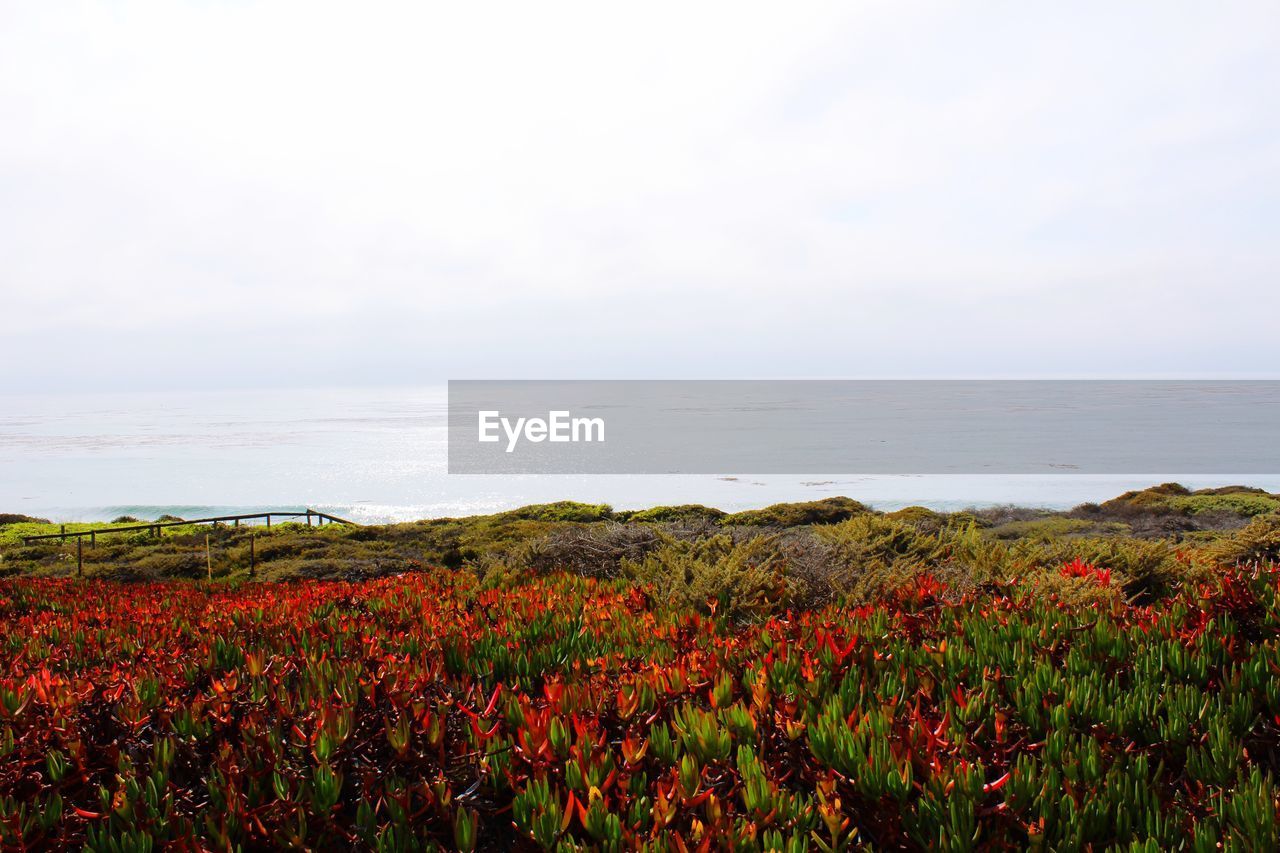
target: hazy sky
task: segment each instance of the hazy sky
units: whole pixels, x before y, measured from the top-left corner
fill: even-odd
[[[1275,3],[500,3],[0,2],[0,389],[406,383],[485,377],[665,377],[1117,375],[1280,376],[1280,7]]]

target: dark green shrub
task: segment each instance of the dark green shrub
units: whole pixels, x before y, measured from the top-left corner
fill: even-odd
[[[1175,510],[1193,515],[1199,515],[1217,512],[1223,512],[1246,517],[1253,517],[1273,512],[1280,508],[1280,501],[1265,492],[1228,492],[1230,493],[1199,494],[1174,498],[1169,501],[1169,506]]]
[[[195,578],[204,577],[208,571],[207,562],[203,554],[197,554],[193,552],[181,553],[155,553],[142,557],[132,566],[139,575],[151,578]]]
[[[1250,523],[1231,536],[1211,546],[1210,552],[1221,562],[1228,565],[1239,564],[1264,564],[1280,562],[1280,512],[1254,518]]]
[[[922,506],[909,506],[890,512],[886,513],[885,517],[898,522],[912,525],[918,529],[935,530],[939,529],[944,521],[944,515]]]
[[[532,505],[497,514],[494,518],[508,520],[523,520],[553,522],[588,522],[609,520],[613,518],[612,508],[606,504],[587,504],[571,501],[562,501],[546,504]]]
[[[997,527],[1014,522],[1026,522],[1040,520],[1055,516],[1052,511],[1039,508],[1015,506],[1010,503],[979,508],[971,508],[950,514],[947,519],[951,526],[962,527],[972,523],[984,528]]]
[[[937,537],[921,532],[913,524],[887,516],[865,514],[816,530],[814,534],[832,546],[836,557],[845,565],[860,570],[887,565],[904,560],[914,563],[924,563],[940,559],[944,553],[942,544]]]
[[[697,504],[686,504],[674,506],[661,506],[643,510],[619,514],[619,520],[642,523],[677,523],[700,522],[717,522],[725,518],[727,514],[721,510]]]
[[[263,536],[256,542],[256,558],[262,562],[268,562],[322,552],[328,549],[330,543],[317,537],[308,537],[296,532],[287,532]]]
[[[48,519],[37,518],[20,514],[0,513],[0,526],[23,523],[36,524],[52,524]]]
[[[992,537],[1004,540],[1028,539],[1047,541],[1057,538],[1083,534],[1096,530],[1100,524],[1089,520],[1065,518],[1058,516],[1025,521],[1013,521],[991,528],[986,532]],[[1119,533],[1127,531],[1124,526],[1112,521],[1113,532]]]
[[[1014,545],[1014,557],[1023,565],[1055,571],[1064,564],[1077,560],[1104,569],[1109,569],[1117,574],[1116,580],[1127,596],[1143,601],[1169,593],[1182,581],[1196,574],[1196,566],[1177,561],[1177,551],[1172,542],[1121,537],[1080,537],[1067,539],[1019,542]]]
[[[784,560],[773,537],[761,536],[738,542],[727,534],[696,541],[684,541],[663,534],[663,544],[638,560],[623,559],[621,566],[625,575],[650,589],[656,601],[678,608],[693,608],[739,620],[759,618],[784,608],[788,600],[784,571]]]
[[[1211,495],[1249,494],[1256,495],[1270,495],[1265,489],[1240,485],[1227,485],[1227,486],[1199,489],[1192,492],[1192,496]],[[1271,495],[1273,498],[1278,496]]]
[[[853,517],[872,512],[864,504],[846,497],[833,497],[815,501],[796,503],[781,503],[757,510],[748,510],[725,516],[720,520],[723,525],[734,525],[785,528],[808,525],[826,525],[839,523]]]
[[[814,557],[828,561],[825,570],[816,572],[809,565],[802,569],[803,576],[828,588],[830,597],[866,600],[886,589],[901,587],[917,574],[937,566],[946,554],[946,548],[936,535],[921,531],[912,524],[885,516],[863,514],[834,525],[814,528],[814,538],[826,547],[814,553]]]

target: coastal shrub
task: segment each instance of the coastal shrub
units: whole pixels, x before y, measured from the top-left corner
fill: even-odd
[[[941,528],[946,521],[946,516],[922,506],[909,506],[885,514],[886,517],[895,521],[911,525],[920,530],[935,531]]]
[[[1231,536],[1216,543],[1209,550],[1217,560],[1224,565],[1241,564],[1270,564],[1280,562],[1280,513],[1274,513],[1256,517],[1244,527]]]
[[[27,536],[51,533],[58,533],[59,525],[31,522],[15,522],[10,524],[0,526],[0,546],[19,547],[24,547],[22,537]],[[9,556],[15,556],[11,551]]]
[[[1225,504],[1214,506],[1206,505],[1196,512],[1190,512],[1187,506],[1175,504],[1185,498],[1175,496],[1171,498],[1158,497],[1154,500],[1139,500],[1135,502],[1107,502],[1103,504],[1088,503],[1076,507],[1068,513],[1069,517],[1093,521],[1099,525],[1098,534],[1120,529],[1115,525],[1123,525],[1129,536],[1151,539],[1171,537],[1176,538],[1203,531],[1227,531],[1240,528],[1249,518],[1236,510],[1224,508]]]
[[[38,518],[20,514],[8,513],[0,513],[0,526],[4,526],[14,524],[38,524],[47,525],[52,523],[47,519]]]
[[[497,514],[496,518],[512,520],[524,520],[554,522],[589,522],[610,520],[613,516],[612,508],[606,504],[588,504],[571,501],[562,501],[545,504],[532,505]]]
[[[1121,517],[1154,512],[1169,512],[1169,498],[1189,496],[1192,492],[1179,484],[1168,483],[1146,489],[1128,491],[1099,505],[1099,511],[1105,515]]]
[[[784,563],[790,604],[797,609],[810,610],[841,601],[850,585],[851,572],[837,559],[834,546],[826,539],[816,534],[813,528],[794,528],[778,533],[777,546]]]
[[[347,547],[357,554],[372,549],[387,548],[426,565],[443,565],[454,569],[472,563],[487,555],[506,550],[523,541],[547,534],[557,526],[553,523],[519,519],[501,515],[435,519],[389,525],[373,525],[351,528],[334,525],[323,528],[323,534],[340,547]]]
[[[198,578],[207,575],[207,563],[203,554],[197,554],[193,551],[173,553],[153,553],[139,559],[134,566],[142,576],[165,578]]]
[[[832,497],[808,502],[775,504],[761,509],[738,512],[722,517],[721,524],[728,525],[786,528],[807,525],[822,525],[835,524],[856,516],[872,512],[864,504],[846,497]]]
[[[914,563],[928,563],[942,557],[942,548],[938,537],[920,531],[913,524],[887,516],[863,514],[839,523],[816,529],[815,535],[830,544],[837,559],[847,566],[861,570],[905,560]]]
[[[1030,572],[1018,583],[1019,593],[1031,599],[1043,601],[1051,600],[1073,606],[1095,606],[1104,602],[1112,604],[1121,602],[1125,597],[1123,587],[1106,570],[1084,564],[1066,564],[1058,567],[1043,567]],[[1087,571],[1082,574],[1072,574],[1068,569],[1073,565],[1082,565]]]
[[[505,553],[490,555],[477,566],[483,576],[498,569],[506,576],[516,573],[543,574],[564,571],[587,577],[616,577],[622,574],[623,560],[638,560],[668,541],[660,532],[648,525],[609,523],[604,525],[576,526],[559,529],[539,538],[520,543]]]
[[[885,516],[864,513],[837,524],[813,529],[814,536],[827,547],[822,555],[830,562],[825,578],[835,596],[857,600],[866,600],[885,590],[897,588],[909,583],[912,578],[937,566],[945,555],[946,549],[938,536],[922,532],[911,524]]]
[[[639,560],[623,559],[621,567],[626,576],[649,589],[655,601],[674,608],[686,608],[715,613],[734,620],[755,619],[783,609],[787,602],[787,588],[784,573],[784,561],[773,536],[758,536],[741,542],[724,534],[696,541],[684,541],[662,533],[663,543]]]
[[[1028,539],[1046,541],[1061,537],[1075,536],[1097,531],[1100,526],[1104,526],[1116,534],[1127,532],[1128,527],[1118,522],[1096,522],[1091,520],[1059,517],[1049,517],[1030,520],[1011,521],[992,528],[987,531],[988,535],[1001,540]]]
[[[945,582],[952,593],[1018,577],[1032,579],[1078,557],[1114,571],[1114,586],[1145,599],[1204,576],[1210,566],[1278,559],[1280,550],[1273,538],[1275,512],[1247,517],[1234,510],[1175,507],[1173,501],[1264,501],[1273,498],[1263,491],[1234,488],[1189,494],[1155,492],[1164,503],[1150,503],[1139,511],[1108,512],[1097,505],[1064,512],[1004,507],[943,514],[915,506],[882,515],[846,499],[787,504],[731,515],[696,505],[658,507],[636,512],[613,513],[604,505],[561,503],[496,514],[380,526],[308,528],[304,523],[264,527],[175,527],[156,538],[149,531],[101,536],[84,553],[87,573],[115,577],[167,577],[169,573],[203,575],[203,545],[206,534],[225,557],[214,565],[242,575],[248,571],[248,537],[255,536],[260,578],[296,578],[306,566],[307,576],[344,577],[343,564],[360,568],[356,576],[383,571],[396,559],[408,566],[472,567],[496,585],[499,563],[509,579],[563,571],[600,579],[621,576],[623,559],[637,562],[672,539],[691,544],[723,536],[736,546],[770,534],[783,565],[789,606],[809,608],[851,597],[859,598],[927,573]],[[0,526],[0,569],[7,573],[64,574],[75,572],[75,542],[55,539],[25,547],[21,536],[59,532],[61,526],[23,521]],[[196,566],[174,567],[167,558],[146,559],[184,548],[195,554]],[[108,526],[72,523],[68,533]],[[552,521],[556,517],[591,520]]]
[[[1211,513],[1227,513],[1249,518],[1273,512],[1280,508],[1280,500],[1264,492],[1231,492],[1229,493],[1199,494],[1174,498],[1169,501],[1169,506],[1178,511],[1193,515],[1199,515]]]
[[[1192,495],[1217,495],[1240,494],[1269,495],[1269,493],[1264,488],[1247,486],[1240,484],[1231,485],[1198,489],[1192,492]],[[1278,497],[1273,494],[1272,497]]]
[[[982,508],[971,508],[952,515],[951,520],[954,526],[962,526],[969,521],[985,528],[992,528],[1015,522],[1025,522],[1041,520],[1052,517],[1054,513],[1045,509],[1030,507],[1023,507],[1010,504],[1003,504]]]
[[[130,524],[143,523],[140,519],[127,515],[122,515],[112,519],[111,524]]]
[[[1171,542],[1120,537],[1079,537],[1068,539],[1040,541],[1015,545],[1015,553],[1022,563],[1052,570],[1063,565],[1077,561],[1114,572],[1125,595],[1143,601],[1168,594],[1183,580],[1201,576],[1198,565],[1178,559],[1178,552]]]
[[[300,560],[293,568],[291,576],[320,580],[339,580],[349,582],[356,582],[401,574],[413,567],[406,565],[405,560],[388,557],[364,557],[339,559],[324,557]]]
[[[717,522],[725,518],[727,513],[718,509],[698,504],[685,504],[683,505],[654,507],[649,509],[618,514],[620,520],[641,523],[678,523],[701,522]]]
[[[1280,510],[1280,496],[1270,494],[1262,489],[1237,485],[1191,491],[1176,483],[1169,483],[1147,489],[1127,492],[1100,505],[1091,511],[1120,518],[1148,515],[1172,516],[1176,515],[1191,516],[1227,513],[1247,518]]]
[[[267,535],[260,535],[256,544],[256,556],[259,561],[266,562],[296,557],[309,553],[316,553],[327,549],[329,543],[324,540],[313,537],[308,537],[295,532],[274,533]]]
[[[1186,487],[1176,482],[1169,482],[1147,488],[1143,490],[1127,492],[1116,500],[1133,499],[1143,499],[1160,496],[1186,496],[1193,493]]]

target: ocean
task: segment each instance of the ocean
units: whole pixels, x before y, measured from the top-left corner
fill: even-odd
[[[1175,479],[1193,488],[1239,482],[1242,477],[1179,476],[1176,472],[1121,476],[1057,474],[1031,475],[863,476],[835,473],[823,476],[758,476],[729,472],[721,476],[630,475],[518,476],[449,475],[446,470],[446,388],[409,388],[0,395],[0,510],[68,521],[107,520],[123,514],[150,519],[166,513],[184,517],[310,507],[359,522],[381,522],[487,513],[538,502],[575,500],[631,509],[663,504],[700,503],[732,511],[775,503],[845,495],[886,510],[916,504],[942,510],[1010,503],[1059,509],[1109,498],[1127,490]],[[1249,478],[1247,483],[1280,492],[1280,477]]]

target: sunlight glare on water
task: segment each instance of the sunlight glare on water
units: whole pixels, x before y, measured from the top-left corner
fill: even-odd
[[[312,390],[61,395],[7,395],[0,400],[0,510],[67,520],[100,520],[126,514],[150,519],[166,512],[183,517],[309,506],[365,523],[493,512],[533,503],[568,500],[610,504],[620,509],[698,502],[731,511],[774,503],[846,495],[886,510],[919,503],[941,510],[1005,503],[1063,508],[1174,478],[1191,487],[1221,485],[1227,481],[1213,477],[1066,475],[832,476],[449,476],[446,472],[446,390],[440,386],[411,389]],[[1275,477],[1251,480],[1249,484],[1280,491]]]

